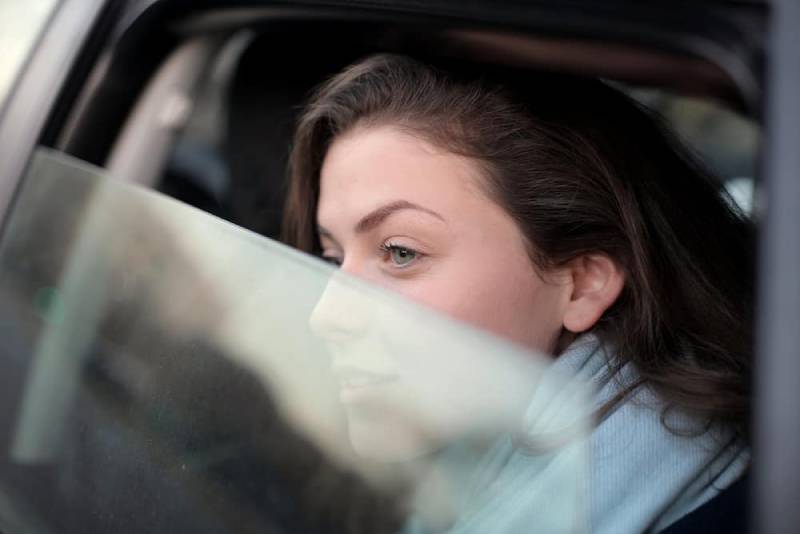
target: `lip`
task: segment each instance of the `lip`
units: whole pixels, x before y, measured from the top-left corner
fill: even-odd
[[[340,387],[340,399],[344,404],[349,404],[365,400],[370,396],[377,394],[384,388],[392,384],[399,382],[399,376],[396,374],[377,371],[349,365],[334,365],[333,369],[334,373],[338,380]]]

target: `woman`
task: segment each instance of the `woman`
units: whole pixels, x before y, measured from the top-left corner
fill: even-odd
[[[659,531],[708,500],[740,476],[746,465],[751,343],[751,227],[713,180],[685,153],[650,113],[602,82],[558,76],[483,70],[480,76],[458,64],[435,67],[404,56],[376,55],[352,65],[323,85],[312,98],[299,123],[294,142],[284,236],[288,244],[328,259],[348,272],[528,348],[554,355],[554,365],[570,369],[595,385],[596,426],[591,436],[592,466],[588,483],[591,532]],[[318,313],[314,323],[321,335],[334,335],[349,328],[341,313]]]

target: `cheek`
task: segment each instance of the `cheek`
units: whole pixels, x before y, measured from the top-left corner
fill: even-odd
[[[540,351],[549,351],[561,329],[563,289],[555,284],[542,281],[524,257],[523,261],[497,261],[487,262],[467,268],[455,262],[441,268],[436,274],[402,291],[412,298],[446,314],[532,349]]]

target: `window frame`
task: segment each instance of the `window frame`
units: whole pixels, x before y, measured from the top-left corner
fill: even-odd
[[[800,225],[800,179],[800,153],[796,145],[800,137],[800,103],[796,98],[800,91],[800,61],[796,58],[800,40],[795,30],[800,21],[800,3],[793,0],[775,0],[770,38],[769,73],[766,98],[767,116],[765,131],[766,142],[762,157],[763,191],[766,203],[760,228],[757,297],[757,344],[754,362],[755,379],[754,416],[754,449],[751,532],[793,533],[800,525],[800,459],[800,419],[796,416],[800,403],[800,331],[797,327],[797,319],[800,315],[800,244],[796,232]]]
[[[42,28],[40,40],[30,53],[28,62],[20,72],[13,88],[7,98],[4,112],[0,119],[0,160],[3,164],[0,168],[0,220],[5,221],[10,204],[39,137],[49,117],[64,82],[69,75],[87,37],[102,9],[106,0],[60,0],[50,19]]]

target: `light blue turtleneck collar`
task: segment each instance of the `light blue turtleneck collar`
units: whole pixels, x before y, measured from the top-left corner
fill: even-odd
[[[665,427],[661,419],[663,404],[646,388],[640,388],[612,410],[602,421],[596,422],[579,438],[554,449],[536,451],[519,444],[529,438],[535,444],[544,431],[560,430],[562,435],[574,424],[579,429],[582,422],[576,418],[575,399],[590,385],[591,399],[577,401],[585,407],[583,415],[593,413],[611,399],[627,384],[633,383],[638,377],[632,365],[626,365],[614,379],[607,376],[609,354],[594,335],[586,335],[579,339],[557,358],[539,382],[525,416],[522,440],[506,436],[500,437],[469,472],[457,520],[445,532],[456,534],[514,534],[526,532],[588,532],[606,534],[658,532],[713,497],[742,475],[749,460],[748,450],[727,431],[715,429],[691,436],[679,435]],[[688,429],[695,423],[687,417],[672,414],[668,422],[672,428]],[[429,533],[418,518],[412,517],[404,530],[406,534]],[[468,461],[462,451],[455,450],[448,453],[459,462]],[[463,462],[458,468],[464,473]]]

